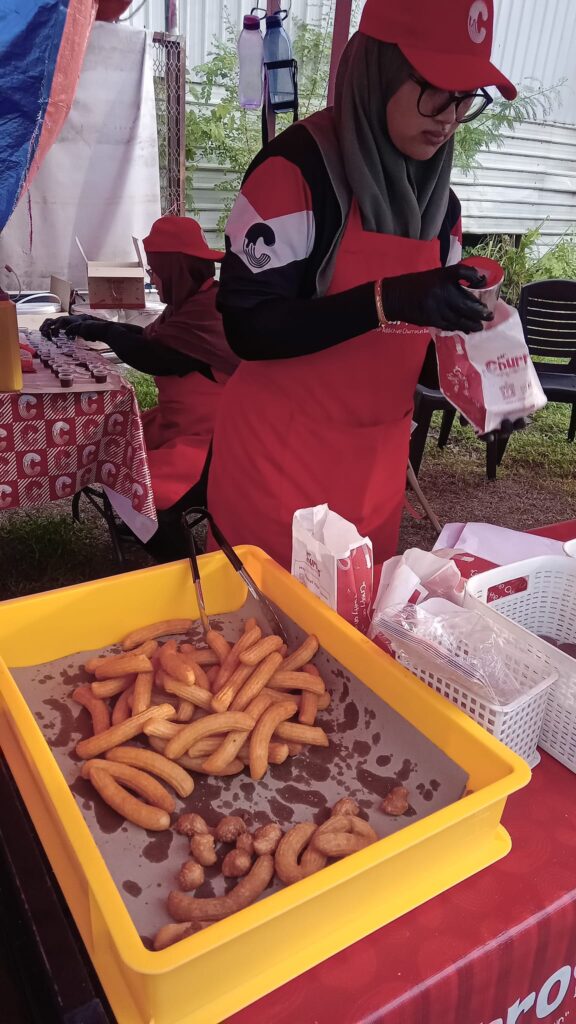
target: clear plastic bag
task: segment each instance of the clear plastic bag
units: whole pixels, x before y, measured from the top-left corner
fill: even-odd
[[[522,672],[514,669],[515,655],[524,665],[531,660],[528,655],[519,651],[517,643],[504,627],[494,623],[477,611],[459,607],[442,598],[433,598],[416,605],[410,604],[388,609],[374,617],[369,634],[372,639],[390,652],[406,667],[416,666],[447,678],[462,688],[499,707],[507,706],[528,693],[534,687],[534,680]]]

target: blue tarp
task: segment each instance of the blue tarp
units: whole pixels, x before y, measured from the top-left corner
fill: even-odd
[[[40,138],[54,80],[54,73],[68,14],[69,0],[0,0],[0,231],[4,227],[14,208],[24,184]]]

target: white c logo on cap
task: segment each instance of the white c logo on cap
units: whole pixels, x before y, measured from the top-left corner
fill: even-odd
[[[480,23],[489,21],[489,10],[485,0],[474,0],[470,8],[468,19],[468,30],[470,38],[475,44],[481,44],[485,40],[487,33],[487,29]]]

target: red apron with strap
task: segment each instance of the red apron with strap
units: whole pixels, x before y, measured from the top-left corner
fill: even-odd
[[[170,507],[180,498],[200,479],[211,440],[221,395],[228,378],[223,376],[215,381],[211,381],[196,371],[183,377],[171,376],[154,378],[159,392],[157,406],[143,414],[142,418],[155,503],[157,508],[162,510]]]
[[[324,503],[352,523],[373,542],[375,564],[395,554],[405,489],[414,394],[430,337],[425,329],[399,324],[385,333],[375,330],[313,355],[290,359],[243,363],[230,381],[217,420],[209,482],[209,506],[216,522],[232,544],[256,544],[290,570],[292,519],[296,509]],[[422,241],[364,231],[357,205],[353,203],[338,251],[328,295],[338,293],[375,279],[431,269],[440,265],[438,240]]]

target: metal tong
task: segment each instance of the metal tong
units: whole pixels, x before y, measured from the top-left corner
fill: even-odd
[[[286,633],[270,602],[257,585],[232,547],[226,539],[214,521],[211,515],[205,508],[197,507],[192,507],[182,514],[182,519],[193,580],[196,593],[203,632],[206,634],[211,627],[205,605],[198,563],[198,550],[193,530],[204,521],[209,525],[214,539],[230,562],[233,568],[239,575],[247,587],[250,593],[260,605],[273,632],[281,636],[284,642],[287,642]]]

